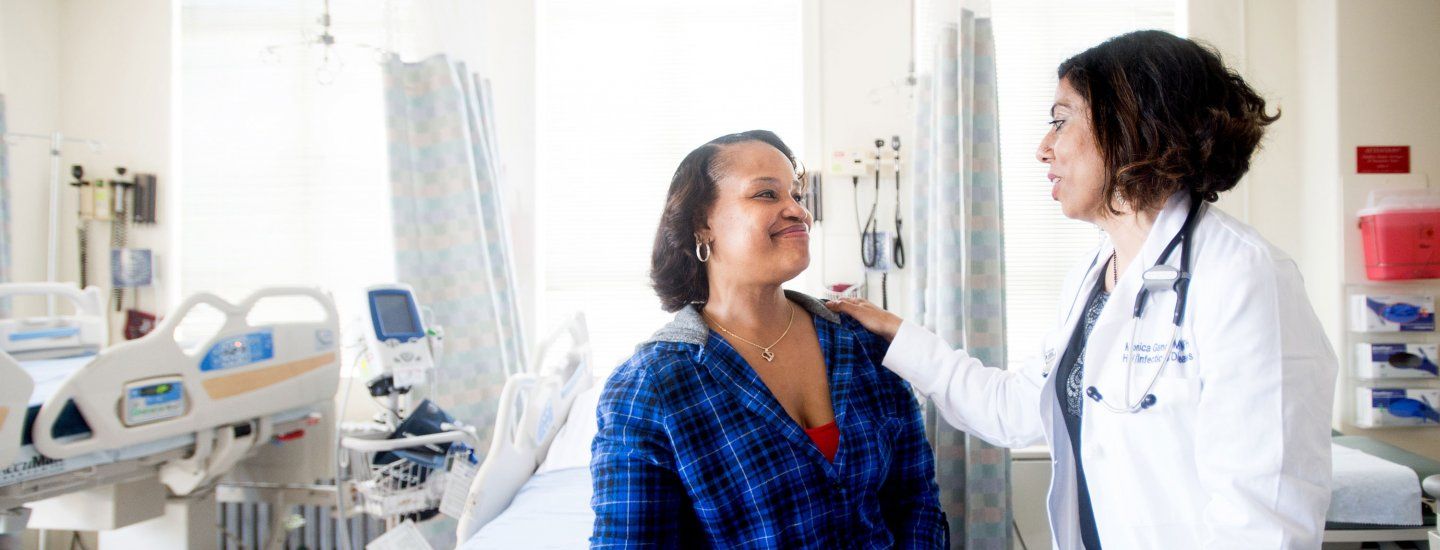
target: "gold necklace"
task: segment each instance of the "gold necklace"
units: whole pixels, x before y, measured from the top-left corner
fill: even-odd
[[[773,362],[775,355],[771,350],[777,344],[787,335],[792,326],[795,313],[795,305],[791,303],[790,317],[784,332],[777,340],[768,346],[763,346],[744,338],[722,326],[702,310],[702,315],[712,324],[722,332],[750,345],[761,349],[763,358],[768,362]]]

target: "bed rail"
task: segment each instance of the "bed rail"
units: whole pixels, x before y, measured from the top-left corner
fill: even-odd
[[[188,433],[199,433],[330,400],[339,384],[338,319],[331,296],[315,288],[287,287],[258,290],[236,306],[206,292],[189,297],[148,336],[109,348],[71,376],[42,404],[32,431],[37,450],[48,457],[62,459]],[[300,297],[314,300],[324,312],[324,320],[251,325],[247,318],[258,301],[280,297]],[[187,351],[175,341],[176,327],[202,303],[224,313],[224,321],[218,332],[199,347]],[[50,432],[67,403],[73,402],[92,430],[89,438],[58,440]]]
[[[583,314],[577,312],[567,322],[541,341],[530,372],[513,375],[507,381],[502,392],[495,428],[490,447],[469,489],[463,514],[457,527],[457,540],[463,542],[501,513],[510,503],[523,484],[533,475],[568,416],[575,398],[592,385],[591,358],[588,331]],[[565,336],[569,336],[570,345],[562,361],[557,364],[546,363],[546,357]]]

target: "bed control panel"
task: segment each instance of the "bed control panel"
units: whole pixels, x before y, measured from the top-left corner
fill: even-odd
[[[125,386],[121,414],[123,422],[126,426],[133,426],[155,422],[184,415],[186,408],[186,401],[183,388],[183,379],[178,376],[167,376],[147,379],[130,383]]]

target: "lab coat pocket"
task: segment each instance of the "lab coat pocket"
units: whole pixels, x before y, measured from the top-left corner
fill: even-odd
[[[1124,442],[1116,447],[1124,450],[1126,468],[1108,468],[1096,475],[1091,487],[1104,486],[1105,511],[1122,524],[1133,527],[1179,527],[1192,523],[1198,510],[1190,502],[1176,501],[1170,493],[1155,490],[1176,483],[1176,479],[1195,475],[1196,465],[1193,436],[1199,392],[1199,378],[1161,377],[1154,386],[1155,404],[1148,409],[1123,417],[1124,431],[1114,435]],[[1087,474],[1091,465],[1087,462]]]
[[[1151,392],[1156,398],[1153,408],[1155,420],[1161,421],[1172,430],[1184,430],[1176,433],[1191,433],[1200,389],[1200,380],[1198,376],[1173,376],[1162,373]]]

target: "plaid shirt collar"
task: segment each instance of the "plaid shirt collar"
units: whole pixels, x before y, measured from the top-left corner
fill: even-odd
[[[791,419],[758,375],[726,340],[709,328],[700,312],[700,305],[692,304],[677,312],[675,319],[655,334],[647,343],[670,342],[694,345],[695,361],[703,366],[748,409],[752,411],[771,428],[804,447],[813,447],[809,437],[798,424]],[[812,315],[820,348],[825,355],[835,420],[840,429],[841,444],[833,462],[826,460],[816,451],[828,476],[835,479],[844,468],[848,447],[844,443],[846,428],[853,363],[840,357],[841,352],[855,349],[857,341],[840,323],[840,316],[826,308],[822,301],[802,293],[786,290],[786,297]],[[843,338],[850,341],[834,346],[837,338]]]

